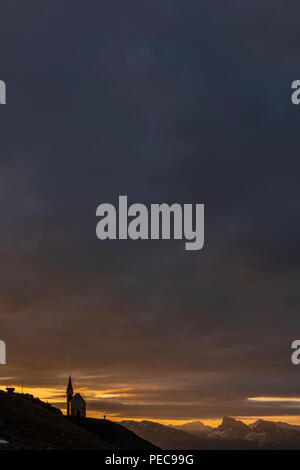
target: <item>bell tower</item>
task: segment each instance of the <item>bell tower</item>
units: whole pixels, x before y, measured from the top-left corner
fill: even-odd
[[[70,416],[71,414],[71,404],[73,397],[73,390],[71,376],[69,376],[69,379],[67,388],[66,392],[67,396],[67,416]]]

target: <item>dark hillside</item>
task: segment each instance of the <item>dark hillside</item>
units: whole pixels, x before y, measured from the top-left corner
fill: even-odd
[[[110,421],[88,419],[85,427],[82,419],[79,424],[62,415],[60,410],[29,395],[13,393],[9,394],[0,390],[0,450],[12,449],[41,450],[103,450],[126,449],[153,449],[153,446],[122,426]],[[2,442],[7,440],[7,444]]]
[[[159,448],[156,447],[148,441],[138,436],[132,431],[117,423],[104,419],[87,418],[83,419],[84,418],[69,417],[68,419],[82,428],[98,436],[102,440],[106,442],[115,449],[124,450],[154,450]]]

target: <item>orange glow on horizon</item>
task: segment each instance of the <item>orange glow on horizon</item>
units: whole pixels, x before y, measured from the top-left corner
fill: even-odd
[[[87,416],[102,419],[105,414],[106,418],[116,422],[127,420],[142,421],[144,420],[156,422],[165,425],[180,425],[196,421],[200,421],[204,424],[215,428],[221,424],[223,417],[211,419],[198,417],[189,420],[183,419],[163,419],[145,416],[146,417],[131,417],[123,416],[105,411],[94,410],[87,408]],[[66,405],[65,388],[27,387],[23,386],[23,394],[27,393],[44,401],[59,407],[64,414]],[[108,399],[132,397],[136,396],[132,388],[127,387],[115,389],[96,390],[79,387],[75,390],[80,392],[87,400],[101,398]],[[300,413],[299,416],[295,415],[257,416],[232,416],[232,417],[245,423],[250,424],[260,419],[268,421],[279,421],[295,425],[300,425]],[[251,397],[247,400],[262,402],[300,402],[300,397]],[[19,385],[9,385],[15,388],[16,393],[22,393],[22,387]],[[4,385],[0,388],[5,390]]]
[[[251,397],[247,399],[251,401],[266,402],[300,402],[300,398],[298,397],[265,397],[261,396],[263,397]]]
[[[23,386],[23,394],[30,394],[42,400],[47,401],[51,401],[57,403],[66,403],[66,393],[65,389],[58,388],[52,387],[53,388],[34,387],[34,388]],[[90,389],[83,387],[76,387],[76,391],[82,394],[86,399],[91,398],[95,399],[100,398],[106,399],[113,398],[129,397],[137,396],[131,392],[131,388],[108,389],[100,390],[96,390]],[[16,393],[22,393],[22,387],[19,385],[15,385],[13,384],[9,386],[15,388]]]

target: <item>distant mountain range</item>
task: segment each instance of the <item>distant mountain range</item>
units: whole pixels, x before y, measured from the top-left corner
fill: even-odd
[[[122,421],[121,424],[139,436],[148,441],[153,443],[156,446],[162,449],[182,449],[180,450],[198,449],[200,445],[200,441],[199,437],[172,427],[145,420],[140,422],[134,421]]]
[[[136,434],[163,449],[199,450],[200,449],[270,449],[295,449],[300,450],[300,426],[294,426],[286,423],[278,422],[272,422],[264,420],[259,420],[249,425],[230,417],[224,417],[221,425],[216,428],[204,425],[201,421],[196,421],[177,426],[167,426],[149,421],[123,421],[122,424]]]
[[[175,426],[170,425],[170,426],[175,428],[176,429],[191,433],[197,435],[203,436],[203,433],[207,434],[213,431],[214,428],[210,427],[211,426],[204,425],[204,423],[200,421],[194,421],[192,422],[188,422],[181,425],[173,425]]]

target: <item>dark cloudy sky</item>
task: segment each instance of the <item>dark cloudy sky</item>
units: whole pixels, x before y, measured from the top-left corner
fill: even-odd
[[[299,146],[300,107],[291,105],[291,81],[300,78],[300,51],[299,38],[300,8],[298,0],[227,0],[121,0],[52,0],[2,0],[0,8],[0,78],[7,83],[7,106],[0,106],[0,216],[0,338],[7,342],[8,365],[1,367],[1,384],[19,384],[23,374],[25,387],[54,389],[58,403],[71,370],[76,388],[83,388],[89,397],[89,412],[104,412],[116,417],[171,419],[217,418],[225,414],[237,416],[297,415],[300,411],[298,402],[254,402],[249,397],[300,397],[300,368],[290,364],[290,342],[300,337],[300,264],[299,231],[300,227]],[[95,234],[97,206],[102,202],[116,202],[120,194],[127,194],[130,202],[204,203],[206,207],[205,247],[202,251],[186,252],[182,241],[98,241]]]

